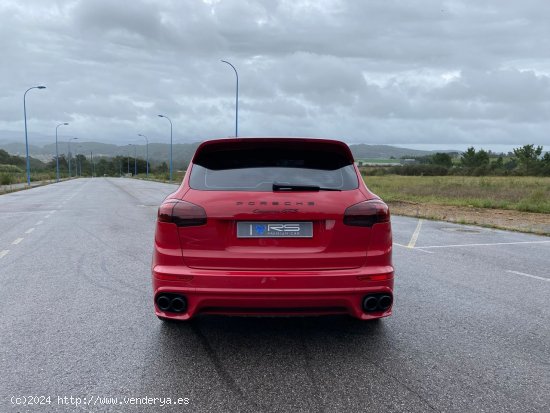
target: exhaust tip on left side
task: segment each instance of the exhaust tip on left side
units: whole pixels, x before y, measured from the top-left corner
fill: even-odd
[[[157,296],[155,300],[158,308],[162,311],[168,312],[179,313],[185,312],[187,308],[187,302],[185,297],[181,295],[177,294],[169,293],[162,293]]]

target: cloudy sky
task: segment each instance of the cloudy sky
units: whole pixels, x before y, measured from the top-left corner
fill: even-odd
[[[175,142],[187,142],[234,135],[235,73],[219,59],[229,60],[239,70],[239,136],[308,136],[338,138],[349,143],[394,144],[411,147],[464,148],[470,145],[495,149],[532,143],[550,146],[550,4],[549,0],[493,1],[369,0],[262,0],[150,0],[115,1],[111,0],[0,0],[0,136],[24,139],[22,96],[27,87],[46,84],[47,90],[31,90],[27,96],[30,141],[54,136],[56,123],[66,121],[72,125],[60,129],[61,135],[122,144],[136,142],[138,132],[158,143],[169,139],[169,122],[156,116],[160,112],[173,119]]]

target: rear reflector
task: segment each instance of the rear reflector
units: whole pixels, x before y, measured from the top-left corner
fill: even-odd
[[[175,223],[178,227],[197,226],[206,224],[207,218],[205,210],[201,207],[197,205],[184,201],[170,199],[164,202],[161,205],[158,210],[158,222]]]
[[[390,222],[390,214],[388,206],[382,201],[377,199],[375,200],[366,201],[353,205],[346,209],[344,216],[344,224],[352,226],[370,227],[377,223]]]
[[[388,273],[386,274],[373,274],[369,275],[357,276],[357,279],[361,281],[383,281],[390,280],[394,277],[392,273]]]

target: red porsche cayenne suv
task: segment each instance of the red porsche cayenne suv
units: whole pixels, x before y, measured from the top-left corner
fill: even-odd
[[[382,200],[367,189],[355,164],[350,149],[345,143],[333,140],[302,138],[233,138],[207,141],[198,147],[179,189],[167,197],[159,207],[152,266],[155,313],[160,319],[187,320],[198,314],[263,315],[307,315],[346,314],[365,320],[389,316],[392,310],[393,293],[392,239],[389,209]]]

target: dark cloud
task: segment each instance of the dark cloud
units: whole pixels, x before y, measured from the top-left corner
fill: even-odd
[[[158,112],[172,116],[176,138],[185,141],[233,134],[235,75],[220,59],[228,59],[238,68],[240,80],[240,130],[243,135],[297,135],[341,138],[349,142],[450,145],[475,143],[484,145],[537,143],[549,145],[550,81],[550,6],[543,0],[469,2],[464,0],[368,1],[321,0],[244,1],[240,0],[149,1],[59,0],[53,2],[4,0],[0,5],[0,47],[3,63],[0,67],[0,130],[22,134],[22,93],[30,86],[44,82],[49,89],[29,92],[29,122],[31,134],[51,136],[58,121],[70,121],[71,133],[80,138],[126,143],[142,132],[155,141],[166,140],[168,124],[156,116]]]

